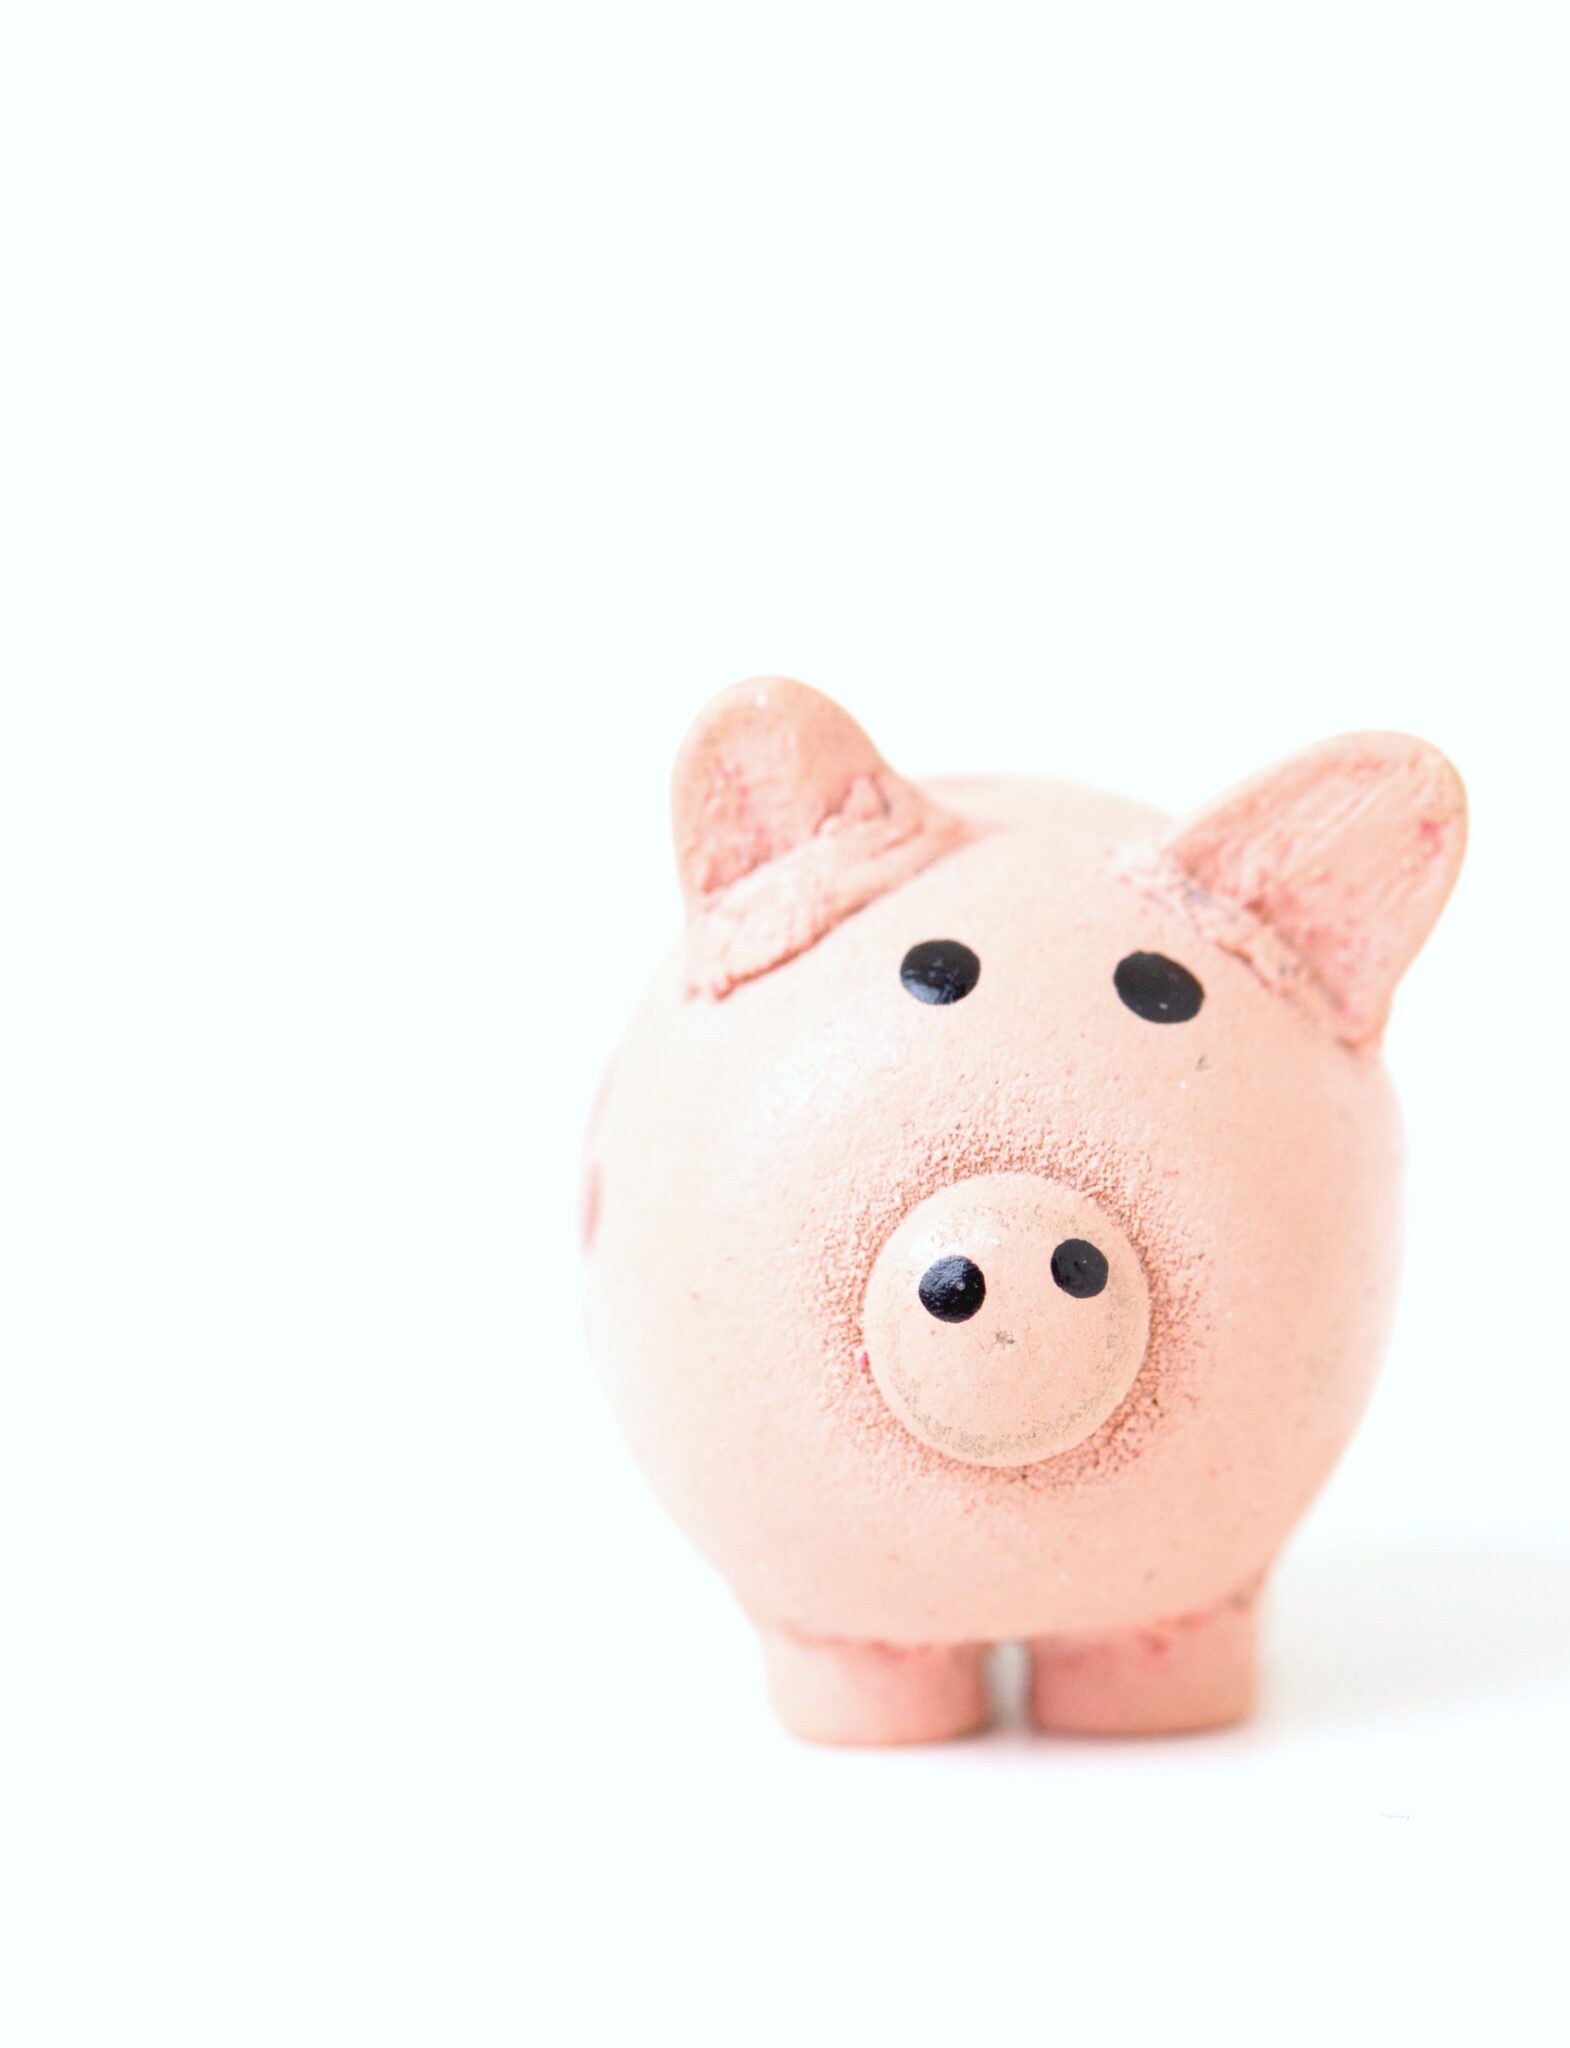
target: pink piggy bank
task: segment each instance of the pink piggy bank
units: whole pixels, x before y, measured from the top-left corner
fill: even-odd
[[[1033,1716],[1048,1729],[1140,1734],[1221,1725],[1246,1715],[1254,1695],[1256,1601],[1273,1559],[1349,1440],[1387,1335],[1397,1260],[1398,1120],[1378,1048],[1389,999],[1452,889],[1465,841],[1464,791],[1446,758],[1419,740],[1383,732],[1339,738],[1285,762],[1175,825],[1140,805],[1066,785],[1003,777],[913,785],[894,773],[847,714],[802,684],[768,678],[722,695],[696,723],[674,771],[674,826],[688,930],[638,1010],[605,1084],[589,1137],[585,1213],[590,1338],[632,1449],[675,1520],[727,1578],[760,1634],[772,1700],[789,1729],[828,1742],[894,1743],[953,1737],[985,1721],[984,1654],[1002,1640],[1029,1645]]]

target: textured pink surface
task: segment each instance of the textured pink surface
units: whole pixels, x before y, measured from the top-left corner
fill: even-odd
[[[1129,1735],[1170,1733],[1221,1727],[1248,1717],[1255,1701],[1256,1602],[1251,1592],[1240,1592],[1210,1611],[1137,1628],[1045,1640],[1031,1645],[1031,1710],[1038,1725],[1060,1733]]]
[[[951,1458],[986,1466],[1017,1467],[1069,1449],[1093,1434],[1122,1402],[1144,1359],[1150,1322],[1149,1294],[1137,1253],[1108,1214],[1075,1190],[1056,1186],[1036,1173],[970,1175],[942,1187],[907,1213],[877,1257],[861,1312],[870,1370],[890,1410],[919,1440]],[[995,1311],[953,1326],[910,1311],[923,1274],[933,1260],[958,1246],[983,1267]],[[1071,1301],[1053,1282],[1049,1263],[1055,1246],[1065,1239],[1091,1239],[1111,1260],[1111,1282],[1094,1302]],[[1045,1355],[1053,1362],[1049,1375],[1035,1371],[1030,1362]]]
[[[1418,741],[1336,741],[1179,829],[1134,804],[1061,785],[995,779],[900,796],[878,815],[919,821],[903,839],[830,826],[835,792],[867,766],[860,731],[799,686],[745,686],[701,722],[678,771],[676,836],[693,922],[628,1029],[589,1146],[598,1194],[588,1293],[591,1337],[620,1420],[654,1487],[767,1635],[774,1698],[791,1726],[833,1740],[909,1739],[967,1721],[966,1659],[870,1657],[1025,1639],[1038,1644],[1038,1705],[1049,1724],[1184,1726],[1244,1710],[1247,1629],[1192,1618],[1236,1615],[1341,1451],[1363,1407],[1386,1332],[1396,1266],[1398,1122],[1373,1039],[1394,982],[1436,912],[1461,848],[1460,792],[1446,763]],[[1135,950],[1164,954],[1199,977],[1206,999],[1190,1022],[1151,1023],[1119,1002],[1112,971]],[[925,1255],[985,1247],[987,1301],[972,1322],[936,1325],[914,1295]],[[935,938],[963,940],[983,963],[974,991],[949,1006],[914,1002],[899,980],[906,949]],[[1067,1301],[1045,1275],[1058,1232],[1102,1242],[1111,1277],[1096,1300]],[[1189,1676],[1162,1689],[1172,1658],[1148,1649],[1183,1624]]]
[[[1395,984],[1427,937],[1453,886],[1465,845],[1465,793],[1451,764],[1433,748],[1403,735],[1372,732],[1329,741],[1249,781],[1182,824],[1166,837],[1164,851],[1210,900],[1246,915],[1291,950],[1271,946],[1273,972],[1286,979],[1295,960],[1328,997],[1336,1033],[1352,1046],[1378,1039]]]
[[[678,864],[689,913],[687,956],[690,988],[717,996],[799,953],[866,901],[895,886],[962,840],[966,826],[893,773],[855,722],[822,695],[788,679],[766,678],[738,686],[712,704],[687,737],[673,777],[673,818]]]
[[[989,1717],[981,1645],[943,1645],[911,1648],[874,1643],[816,1643],[765,1630],[761,1639],[770,1698],[782,1721],[797,1735],[824,1742],[889,1744],[944,1740],[973,1731]]]

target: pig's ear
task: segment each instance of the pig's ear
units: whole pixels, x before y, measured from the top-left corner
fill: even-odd
[[[808,948],[844,917],[900,883],[966,836],[966,826],[893,772],[855,722],[830,700],[797,681],[761,677],[737,686],[714,701],[698,719],[679,753],[673,780],[673,825],[678,868],[688,912],[688,992],[717,996]]]
[[[1457,772],[1439,750],[1405,734],[1367,733],[1333,739],[1264,772],[1177,825],[1166,840],[1166,851],[1205,895],[1251,914],[1280,936],[1327,996],[1336,1032],[1351,1047],[1378,1041],[1395,986],[1431,930],[1455,882],[1467,836],[1465,794]]]

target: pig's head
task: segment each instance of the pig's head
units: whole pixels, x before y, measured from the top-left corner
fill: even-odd
[[[670,1504],[757,1607],[810,1615],[823,1628],[936,1627],[944,1578],[973,1589],[990,1556],[1019,1557],[1016,1523],[1164,1444],[1169,1487],[1209,1486],[1214,1525],[1263,1553],[1332,1463],[1361,1405],[1380,1345],[1393,1270],[1396,1128],[1376,1052],[1390,997],[1451,889],[1465,837],[1462,789],[1446,760],[1419,740],[1381,733],[1343,737],[1286,762],[1173,826],[1139,806],[1062,785],[991,779],[916,787],[895,774],[848,715],[800,683],[770,679],[739,686],[700,717],[676,764],[673,820],[688,932],[629,1035],[591,1153],[601,1178],[597,1346],[628,1431]],[[1193,1598],[1202,1566],[1171,1528],[1151,1537],[1153,1563],[1092,1518],[1063,1552],[1089,1571],[1155,1580],[1172,1554],[1171,1600]]]

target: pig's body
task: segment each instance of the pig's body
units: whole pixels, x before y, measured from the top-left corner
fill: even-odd
[[[980,1649],[1004,1639],[1036,1644],[1036,1710],[1047,1724],[1129,1729],[1209,1724],[1244,1712],[1252,1691],[1252,1598],[1279,1548],[1345,1445],[1366,1400],[1387,1328],[1396,1265],[1398,1122],[1375,1044],[1347,1042],[1349,1008],[1251,909],[1221,905],[1160,847],[1165,823],[1141,807],[1059,784],[977,780],[911,794],[926,816],[964,824],[926,863],[718,996],[693,988],[689,947],[662,971],[626,1034],[590,1137],[590,1335],[631,1446],[672,1515],[728,1579],[766,1639],[777,1705],[799,1731],[832,1739],[898,1740],[954,1733],[981,1718]],[[1130,956],[1186,971],[1203,994],[1197,1014],[1175,1021],[1136,1013],[1113,985]],[[912,947],[958,941],[981,965],[962,998],[913,1000],[900,969]],[[1076,1245],[1092,1278],[1065,1292],[1060,1255]],[[931,1291],[961,1266],[985,1299]]]

